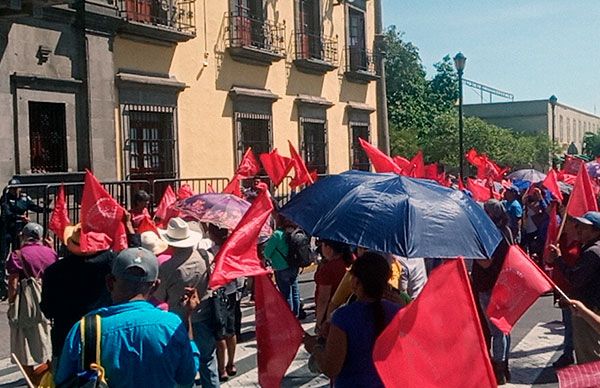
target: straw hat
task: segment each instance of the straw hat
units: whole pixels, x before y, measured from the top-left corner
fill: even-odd
[[[141,242],[142,247],[150,251],[155,255],[159,255],[167,250],[169,246],[167,242],[160,237],[153,231],[147,231],[140,234]]]
[[[97,248],[94,250],[83,252],[80,246],[81,228],[81,224],[79,223],[75,225],[69,225],[64,229],[63,240],[67,248],[67,250],[76,255],[81,255],[81,256],[94,254],[98,252],[110,249],[112,241],[105,233],[86,233],[86,238],[94,243],[90,244],[95,247],[100,247],[100,249]]]
[[[203,236],[200,232],[191,230],[191,229],[187,222],[179,217],[176,217],[169,220],[167,230],[159,229],[159,234],[168,244],[170,246],[177,248],[187,248],[194,247],[199,243]]]

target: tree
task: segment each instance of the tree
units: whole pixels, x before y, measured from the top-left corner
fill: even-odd
[[[583,141],[583,153],[588,156],[594,158],[600,156],[600,134],[596,134],[591,132],[587,132],[584,136]]]

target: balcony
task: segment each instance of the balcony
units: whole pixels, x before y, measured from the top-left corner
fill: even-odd
[[[227,48],[232,58],[237,61],[256,65],[267,66],[285,57],[285,24],[281,23],[277,23],[267,20],[250,16],[247,11],[241,9],[228,14],[228,21]]]
[[[6,17],[25,16],[32,16],[34,7],[46,6],[50,6],[64,4],[68,4],[74,2],[71,0],[0,0],[0,18]]]
[[[338,45],[337,38],[332,38],[324,37],[320,34],[312,34],[304,31],[300,31],[295,34],[296,40],[296,50],[294,63],[299,70],[306,73],[322,75],[337,68],[338,52]]]
[[[123,24],[120,30],[122,32],[155,40],[160,40],[168,42],[183,42],[195,37],[196,33],[195,26],[195,17],[194,12],[195,0],[120,0],[120,16],[128,22]]]
[[[346,50],[346,69],[344,74],[349,81],[359,83],[369,83],[380,78],[377,74],[375,68],[376,55],[371,51],[357,46],[348,46]]]

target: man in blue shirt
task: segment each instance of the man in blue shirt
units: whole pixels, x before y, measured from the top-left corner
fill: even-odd
[[[504,195],[504,205],[506,210],[509,217],[509,221],[508,225],[512,233],[515,243],[520,243],[521,220],[523,216],[523,209],[521,204],[518,199],[519,199],[519,189],[513,185],[505,190]]]
[[[111,273],[107,278],[107,285],[113,301],[113,306],[101,308],[91,312],[88,316],[100,315],[101,319],[101,365],[104,369],[107,382],[111,387],[173,387],[179,385],[192,386],[199,364],[199,356],[196,346],[191,340],[189,317],[200,301],[195,290],[189,290],[183,301],[188,319],[188,328],[177,315],[156,308],[146,301],[158,286],[158,261],[155,255],[143,248],[131,248],[121,252],[114,260]],[[58,385],[67,381],[80,372],[82,363],[80,323],[76,323],[72,328],[65,342],[55,380]]]

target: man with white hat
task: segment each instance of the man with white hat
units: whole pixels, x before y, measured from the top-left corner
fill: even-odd
[[[191,287],[196,289],[201,300],[197,312],[191,316],[194,339],[200,351],[200,372],[201,384],[203,388],[212,388],[220,386],[217,370],[216,349],[216,325],[211,292],[208,287],[210,272],[210,267],[213,257],[204,249],[198,247],[203,241],[203,235],[201,231],[192,230],[189,223],[178,217],[170,219],[166,230],[159,229],[159,233],[171,248],[173,252],[171,259],[161,265],[159,276],[161,283],[155,295],[158,300],[166,302],[169,306],[169,310],[182,316],[183,312],[179,301],[186,293],[186,288]]]

